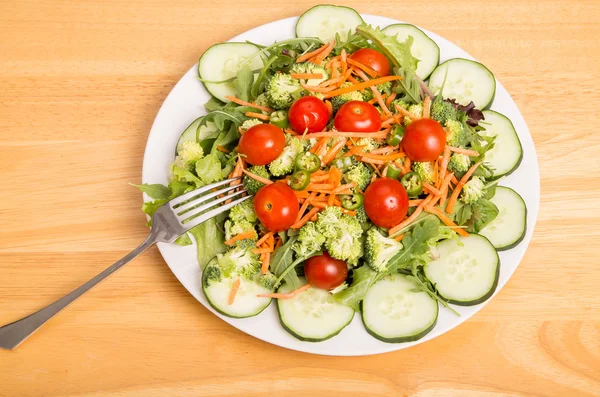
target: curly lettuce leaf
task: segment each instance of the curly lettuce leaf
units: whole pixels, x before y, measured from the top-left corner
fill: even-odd
[[[224,243],[224,234],[218,227],[216,218],[212,218],[188,231],[188,233],[192,235],[196,243],[198,264],[202,270],[211,259],[219,253],[222,253],[226,251],[227,247]]]
[[[404,43],[399,42],[395,36],[388,36],[378,27],[374,28],[367,24],[363,23],[356,28],[356,32],[369,40],[385,55],[389,58],[395,68],[402,68],[405,72],[414,74],[417,68],[419,61],[411,54],[411,47],[414,40],[410,35]]]

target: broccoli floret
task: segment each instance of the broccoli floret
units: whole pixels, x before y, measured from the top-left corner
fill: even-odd
[[[178,155],[175,161],[175,165],[179,166],[183,168],[188,168],[197,161],[203,157],[204,153],[202,148],[198,142],[192,141],[184,141],[178,148]]]
[[[220,282],[223,278],[223,273],[216,259],[212,259],[208,264],[203,271],[203,275],[202,280],[203,286],[206,288],[215,283]]]
[[[432,103],[430,112],[431,118],[439,122],[443,125],[449,120],[457,120],[457,111],[453,105],[449,102],[445,101],[440,98],[436,98]]]
[[[269,102],[267,97],[265,93],[261,93],[263,94],[258,95],[254,101],[255,104],[259,106],[265,107],[269,107]],[[261,112],[264,114],[268,114],[268,112],[263,112],[265,111]]]
[[[356,213],[355,218],[362,224],[360,225],[368,224],[369,220],[369,219],[364,208],[364,206],[361,206],[355,210]]]
[[[325,242],[325,237],[318,231],[314,222],[309,222],[301,228],[299,232],[297,241],[291,246],[295,253],[300,257],[304,257],[311,253],[316,251],[320,251],[322,246]]]
[[[224,224],[226,241],[239,234],[247,232],[253,232],[254,234],[252,240],[258,240],[258,234],[257,234],[253,223],[248,221],[244,219],[239,221],[226,220]]]
[[[465,172],[469,169],[471,162],[469,156],[459,153],[454,153],[450,158],[448,165],[448,169],[452,172],[456,173]]]
[[[363,101],[363,95],[360,91],[356,90],[357,91],[353,91],[340,95],[336,96],[331,99],[331,102],[333,110],[336,111],[344,104],[350,101]],[[344,83],[340,85],[340,89],[354,85],[349,82]]]
[[[422,182],[425,182],[429,184],[433,184],[435,177],[435,171],[432,163],[428,162],[414,162],[413,165],[413,171],[420,177]]]
[[[391,93],[392,83],[388,81],[380,84],[376,85],[376,89],[378,90],[380,94],[387,94],[389,95]],[[374,98],[373,92],[371,88],[367,88],[363,90],[362,96],[364,101],[368,101]]]
[[[418,118],[421,118],[423,114],[423,103],[418,103],[420,104],[412,104],[408,106],[407,111]],[[405,126],[411,123],[412,121],[411,119],[405,116],[403,122]]]
[[[365,244],[365,260],[368,266],[378,272],[386,271],[388,261],[399,251],[402,249],[402,244],[394,239],[388,237],[384,237],[378,230],[377,228],[373,227],[367,231],[367,234]]]
[[[448,145],[456,147],[460,147],[465,145],[468,137],[466,132],[461,122],[454,120],[447,120],[445,124],[446,130],[447,130],[446,139]]]
[[[274,176],[282,176],[290,173],[294,170],[295,160],[298,155],[304,151],[304,145],[300,139],[287,135],[286,138],[286,146],[280,155],[273,161],[269,165],[269,171]]]
[[[254,210],[254,205],[252,200],[247,200],[235,206],[230,210],[229,217],[233,222],[239,222],[244,220],[253,223],[257,221],[257,216]]]
[[[394,100],[389,107],[390,111],[391,109],[393,113],[398,113],[397,109],[396,111],[396,106],[398,106],[406,110],[408,109],[409,105],[409,104],[402,100]]]
[[[228,251],[224,254],[217,254],[217,260],[225,277],[230,277],[233,273],[247,280],[253,280],[254,277],[259,274],[261,265],[258,255],[252,252],[252,246],[237,246]]]
[[[329,74],[327,70],[323,67],[313,63],[309,62],[305,62],[303,63],[296,63],[290,68],[290,73],[307,74],[322,74],[323,77],[319,79],[309,79],[307,80],[301,79],[301,82],[308,85],[317,85],[325,80],[329,79]]]
[[[246,131],[252,127],[263,123],[261,120],[254,118],[246,120],[245,120],[240,127],[240,128],[242,131]]]
[[[359,138],[356,142],[356,146],[366,146],[361,150],[364,152],[370,152],[380,147],[380,145],[375,139],[371,138]]]
[[[359,163],[349,168],[349,169],[343,176],[344,181],[347,183],[356,182],[357,186],[360,190],[364,191],[370,182],[371,181],[372,173],[370,169],[363,163]]]
[[[252,178],[247,175],[243,176],[243,183],[244,187],[248,192],[248,193],[253,195],[257,193],[261,188],[266,185]],[[271,178],[270,174],[265,166],[253,166],[248,169],[248,173],[249,172],[253,174],[267,179]]]
[[[276,284],[277,278],[273,273],[269,272],[261,276],[258,282],[260,286],[267,289],[272,291],[276,288]]]
[[[320,213],[316,225],[318,230],[325,238],[325,247],[331,256],[334,258],[346,261],[352,264],[357,263],[358,259],[363,253],[362,239],[361,238],[363,230],[360,224],[356,218],[342,213],[340,208],[336,207],[328,207]]]
[[[299,80],[293,78],[287,74],[281,73],[279,74],[275,74],[269,81],[266,87],[266,94],[268,101],[270,107],[279,110],[288,109],[296,99],[300,97],[303,90]]]
[[[485,185],[484,181],[481,177],[475,176],[465,184],[462,190],[460,200],[467,204],[470,204],[475,202],[481,198],[485,193]]]

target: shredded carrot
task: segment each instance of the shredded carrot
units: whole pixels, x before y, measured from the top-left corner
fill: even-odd
[[[333,185],[329,184],[318,184],[310,183],[306,188],[305,190],[327,190],[332,189],[335,187]]]
[[[342,74],[345,75],[348,69],[347,58],[347,54],[345,50],[346,49],[342,49],[341,56],[341,60]]]
[[[382,96],[382,95],[376,87],[377,86],[371,86],[370,88],[372,91],[373,95],[383,111],[384,114],[387,114],[391,116],[391,112],[390,111],[387,107]],[[366,82],[370,81],[368,77],[366,76],[364,72],[360,71],[357,71],[357,75],[363,79]],[[373,77],[375,76],[370,76]]]
[[[275,239],[273,234],[271,234],[265,243],[268,247],[273,248],[274,248],[275,243]]]
[[[386,138],[389,131],[387,130],[376,132],[349,132],[331,131],[317,132],[305,135],[301,139],[319,138],[328,137],[334,137],[336,136],[354,138]]]
[[[312,192],[304,202],[300,209],[295,221],[296,222],[300,221],[306,210],[316,196],[317,194],[316,192]]]
[[[374,79],[360,83],[347,87],[341,88],[337,90],[329,92],[324,96],[327,98],[329,98],[340,95],[350,92],[359,90],[373,86],[390,81],[400,80],[402,78],[399,76],[388,76]]]
[[[235,97],[236,96],[226,96],[225,98],[239,105],[244,106],[252,107],[266,112],[273,112],[274,110],[270,108],[263,106],[258,105],[253,103],[247,102]]]
[[[374,154],[388,154],[398,149],[400,147],[398,146],[386,146],[376,149],[373,150],[369,153]],[[403,155],[402,157],[404,157],[404,152]]]
[[[377,98],[373,98],[368,101],[366,102],[370,104],[375,104],[377,102]]]
[[[256,246],[259,247],[265,242],[270,238],[268,237],[273,237],[274,233],[272,232],[268,232],[263,236],[256,242]]]
[[[270,253],[266,253],[266,254],[262,262],[261,271],[262,274],[266,274],[268,272],[270,263]]]
[[[450,150],[449,146],[445,145],[444,151],[440,167],[439,176],[440,179],[443,180],[445,179],[448,165],[450,157]]]
[[[312,92],[323,93],[327,93],[336,90],[336,87],[326,87],[314,86],[305,84],[301,84],[303,88],[307,90]]]
[[[430,116],[431,98],[428,96],[426,96],[424,100],[423,107],[423,117],[421,118],[429,118]]]
[[[441,195],[441,191],[428,183],[424,182],[422,184],[424,190],[435,195]]]
[[[345,191],[345,190],[353,188],[357,186],[357,184],[356,182],[352,182],[347,184],[341,185],[334,190],[333,193],[336,194],[340,194],[337,192]]]
[[[449,189],[449,185],[452,178],[453,176],[454,178],[454,173],[451,173],[447,174],[442,182],[440,189],[441,193],[440,201],[440,205],[444,205],[446,201],[447,195]]]
[[[399,241],[400,241],[404,238],[405,234],[399,234],[398,236],[394,237],[394,240]]]
[[[450,214],[453,213],[454,207],[455,205],[461,190],[468,180],[479,166],[482,162],[478,162],[471,167],[460,180],[454,190],[450,198],[446,207],[446,212]]]
[[[319,73],[292,73],[289,75],[293,78],[298,79],[321,79],[324,77],[323,74]]]
[[[326,106],[330,117],[334,116],[333,115],[333,110],[331,102],[328,100],[326,100],[325,103]]]
[[[298,135],[298,134],[295,130],[291,129],[284,129],[284,133],[285,132],[292,135]]]
[[[315,56],[313,62],[318,65],[322,63],[325,58],[329,55],[334,48],[336,43],[334,39],[333,41],[328,44],[326,48]]]
[[[455,185],[456,185],[460,182],[459,181],[454,174],[451,179],[451,182]]]
[[[327,63],[325,67],[328,69],[331,69],[333,64],[336,62],[341,60],[341,58],[340,56],[336,56],[332,58],[327,62]]]
[[[305,285],[289,293],[273,293],[261,294],[257,294],[257,297],[271,298],[282,299],[290,299],[303,292],[310,288],[311,287],[310,283]]]
[[[219,145],[215,148],[220,151],[224,153],[230,153],[230,150],[222,146]]]
[[[228,305],[232,305],[234,302],[235,298],[240,286],[241,282],[242,281],[238,278],[233,282],[232,287],[232,288],[229,295],[228,301]]]
[[[282,246],[283,244],[283,242],[281,238],[278,238],[274,248],[276,249]]]
[[[316,56],[325,50],[328,46],[328,44],[326,44],[321,47],[311,52],[306,53],[302,55],[296,59],[296,63],[304,62],[305,61],[315,56]]]
[[[393,161],[405,157],[405,153],[401,152],[398,153],[384,154],[362,153],[358,154],[364,158],[368,158],[377,160],[388,161]]]
[[[403,174],[409,173],[411,169],[412,163],[411,159],[407,156],[405,160],[403,172],[405,173]]]
[[[360,84],[360,80],[359,82],[357,79],[350,75],[347,79],[351,82],[356,85]],[[364,88],[362,88],[358,91],[362,92],[360,93],[364,92]],[[351,69],[350,70],[351,72]]]
[[[393,116],[382,122],[382,127],[388,127],[395,123],[398,123],[398,125],[401,121],[401,117],[399,116]]]
[[[329,175],[329,183],[333,185],[336,189],[338,188],[341,182],[342,178],[342,172],[337,167],[333,166],[330,168]]]
[[[233,245],[238,241],[240,241],[248,238],[249,239],[255,237],[256,233],[257,232],[251,231],[247,232],[244,232],[237,235],[226,241],[225,242],[224,244],[229,246]]]
[[[258,254],[264,254],[272,252],[272,248],[268,247],[263,247],[261,248],[256,248],[252,250],[253,253]]]
[[[374,164],[377,165],[385,165],[386,163],[387,162],[383,160],[373,159],[366,157],[361,157],[361,161],[365,163],[368,163],[372,165]],[[377,167],[374,167],[380,176],[381,176],[381,173]]]
[[[337,79],[342,76],[340,76],[340,72],[339,69],[341,66],[340,61],[336,62],[332,65],[331,74],[332,79],[338,80]]]
[[[316,175],[312,174],[311,177],[311,182],[319,182],[330,181],[330,175]]]
[[[322,162],[323,164],[327,164],[332,161],[333,161],[335,157],[341,149],[345,146],[346,140],[347,139],[342,139],[330,148],[328,152],[323,156]]]
[[[407,226],[411,224],[419,215],[423,210],[428,203],[432,200],[433,196],[430,195],[419,204],[411,216],[410,216],[397,225],[392,227],[388,231],[388,235],[392,235]]]
[[[400,106],[398,105],[395,106],[395,107],[398,112],[404,116],[407,117],[413,121],[414,121],[420,118],[419,117],[409,112]]]
[[[247,117],[251,117],[266,121],[270,121],[270,117],[265,115],[261,113],[250,112],[246,112],[245,114]]]
[[[350,58],[348,58],[347,61],[348,64],[354,66],[362,71],[363,71],[372,78],[375,78],[379,75],[376,71],[369,67],[357,61]]]
[[[328,149],[328,145],[330,138],[326,138],[326,139],[316,152],[315,154],[319,156],[321,159],[327,153]]]
[[[409,200],[409,207],[414,207],[419,205],[425,200],[423,199],[415,199],[413,200]]]
[[[312,217],[312,216],[317,214],[320,210],[320,208],[314,207],[304,216],[297,222],[293,224],[290,228],[294,229],[298,229],[305,225]]]
[[[324,136],[321,136],[321,138],[310,150],[311,153],[316,153],[323,144],[325,144],[325,143],[328,138]],[[314,133],[312,133],[310,137],[306,135],[304,135],[299,139],[308,139],[313,138]]]
[[[460,227],[449,218],[443,211],[438,208],[427,206],[426,211],[431,213],[439,217],[445,225],[456,229],[454,229],[459,235],[464,236],[469,236],[469,233],[467,231]]]
[[[386,101],[386,105],[387,105],[389,109],[389,107],[393,101],[396,97],[396,92],[392,92],[387,98]]]
[[[242,172],[247,175],[251,178],[266,185],[273,184],[274,182],[266,178],[264,178],[255,174],[252,173],[244,169],[242,169]]]
[[[457,153],[466,155],[472,157],[479,156],[479,152],[472,150],[455,147],[449,147],[450,151]]]
[[[441,181],[440,182],[439,175],[439,157],[433,162],[434,174],[434,185],[437,189],[438,188]]]

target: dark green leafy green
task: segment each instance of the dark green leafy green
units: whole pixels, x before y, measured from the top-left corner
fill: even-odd
[[[495,204],[489,200],[482,198],[472,204],[472,215],[470,219],[464,224],[468,226],[467,231],[470,233],[477,233],[481,230],[491,222],[498,216],[499,210]]]
[[[155,199],[168,199],[171,195],[171,189],[168,187],[161,184],[141,184],[143,185],[129,184],[135,187],[144,193],[146,193],[150,198]]]
[[[254,80],[254,74],[250,67],[246,64],[237,71],[236,79],[232,82],[237,91],[237,97],[245,101],[251,101],[251,91]]]
[[[296,235],[286,240],[285,243],[274,251],[272,255],[270,264],[271,272],[278,277],[283,277],[283,281],[290,286],[294,290],[300,287],[300,281],[295,271],[285,271],[294,263],[292,245],[297,239]]]

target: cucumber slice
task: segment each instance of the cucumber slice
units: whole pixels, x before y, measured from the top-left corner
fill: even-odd
[[[479,233],[488,239],[493,244],[496,249],[501,251],[512,248],[520,243],[523,239],[525,235],[526,229],[527,207],[521,196],[512,189],[507,187],[497,187],[494,197],[490,200],[499,208],[499,215],[483,229]]]
[[[203,118],[203,116],[193,121],[183,132],[180,137],[177,143],[176,152],[176,156],[178,153],[178,151],[181,145],[182,144],[187,141],[196,141],[198,127]],[[200,128],[199,140],[201,140],[218,130],[213,122],[209,122]]]
[[[241,62],[242,62],[261,50],[253,44],[245,43],[228,42],[226,43],[215,44],[205,51],[199,60],[198,67],[199,77],[204,80],[211,81],[221,81],[229,79],[236,76]],[[211,95],[223,102],[229,102],[225,97],[237,94],[236,90],[232,82],[222,83],[216,83],[202,82]],[[261,56],[256,56],[248,63],[249,67],[253,70],[261,69],[264,65]]]
[[[496,88],[496,82],[494,76],[489,69],[480,63],[470,60],[459,58],[455,58],[447,61],[438,66],[430,76],[429,87],[437,96],[443,84],[443,89],[442,96],[445,98],[453,98],[463,105],[467,105],[472,100],[477,108],[483,109],[491,103],[494,97]]]
[[[237,292],[233,304],[229,305],[229,296],[231,292],[233,283],[238,277],[233,274],[229,278],[224,278],[218,283],[212,283],[207,288],[204,279],[207,273],[205,272],[203,276],[203,291],[208,301],[213,308],[220,313],[226,316],[236,318],[245,318],[255,316],[261,313],[271,302],[272,298],[263,298],[257,297],[257,294],[262,294],[271,293],[272,291],[262,287],[256,282],[247,280],[240,278],[240,286]],[[260,278],[259,274],[255,280]],[[213,258],[211,261],[217,259]]]
[[[369,289],[362,303],[362,317],[365,328],[374,337],[385,342],[394,343],[415,341],[421,338],[431,331],[435,325],[438,317],[438,304],[427,293],[415,291],[416,283],[403,275],[396,274],[380,281]]]
[[[347,40],[348,33],[364,22],[359,13],[353,9],[348,7],[329,5],[317,5],[308,10],[300,16],[296,24],[296,37],[316,37],[320,39],[324,42],[331,42],[335,37],[336,33],[339,33],[340,37],[343,41]]]
[[[495,146],[485,154],[485,162],[494,170],[494,179],[509,174],[519,167],[523,156],[523,152],[521,144],[512,122],[505,116],[493,110],[483,110],[485,120],[481,125],[486,129],[479,132],[483,136],[496,136]]]
[[[415,26],[410,24],[393,24],[382,30],[387,35],[396,37],[401,42],[405,42],[410,35],[414,40],[411,50],[412,55],[419,60],[416,73],[422,80],[426,80],[433,71],[439,65],[440,50],[437,44],[421,30]]]
[[[494,292],[498,283],[500,264],[498,255],[494,247],[487,238],[476,234],[472,234],[467,237],[460,237],[461,246],[454,238],[442,241],[437,247],[440,257],[436,260],[429,262],[425,267],[425,274],[437,288],[439,294],[449,302],[464,306],[469,306],[481,303],[488,299]]]
[[[338,303],[328,291],[312,287],[290,299],[278,299],[277,304],[280,321],[284,329],[296,338],[302,341],[317,342],[326,340],[340,333],[351,321],[354,315],[354,310],[348,306]],[[277,292],[287,293],[293,290],[287,285],[283,285]],[[307,280],[301,279],[303,285]]]

